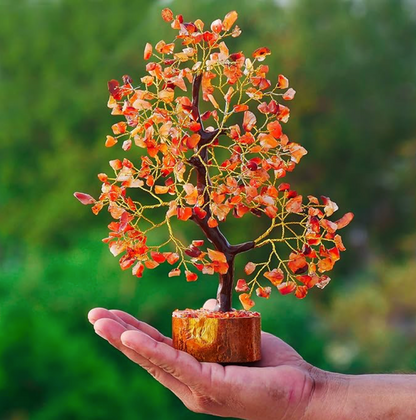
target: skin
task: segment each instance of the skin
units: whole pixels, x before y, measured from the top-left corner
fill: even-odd
[[[131,360],[142,367],[158,381],[173,392],[192,412],[252,420],[327,419],[353,420],[378,419],[416,419],[416,375],[369,375],[355,376],[341,375],[320,370],[307,363],[294,349],[278,338],[268,333],[262,332],[262,361],[247,366],[223,365],[212,363],[201,363],[187,353],[174,349],[170,338],[163,336],[158,330],[122,311],[96,308],[89,312],[88,317],[98,335],[106,340]],[[215,308],[216,300],[210,300],[203,306],[207,309]]]

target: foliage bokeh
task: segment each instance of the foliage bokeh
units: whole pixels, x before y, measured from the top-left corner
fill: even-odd
[[[160,10],[166,5],[187,18],[209,22],[235,8],[243,33],[232,47],[249,53],[262,44],[273,50],[267,61],[271,74],[285,73],[298,93],[291,105],[292,116],[287,126],[289,136],[310,151],[288,181],[299,190],[319,195],[324,193],[356,215],[345,242],[348,249],[324,292],[314,290],[307,302],[277,295],[258,306],[262,313],[264,329],[283,337],[309,361],[323,368],[353,373],[387,371],[414,371],[416,350],[416,302],[413,297],[416,250],[416,122],[416,8],[412,2],[403,0],[324,0],[260,1],[176,0],[170,2],[81,0],[24,0],[17,2],[0,0],[0,180],[0,419],[84,419],[195,418],[166,390],[93,334],[85,313],[94,306],[115,307],[126,310],[169,333],[172,309],[198,306],[215,294],[216,280],[210,277],[188,285],[183,279],[168,279],[162,267],[138,282],[120,267],[100,240],[107,232],[105,215],[94,217],[72,197],[72,192],[79,189],[93,193],[100,187],[95,174],[106,170],[108,159],[116,157],[102,145],[113,119],[108,115],[106,81],[127,73],[134,77],[143,74],[143,44],[169,38],[174,34],[160,18]],[[227,231],[233,243],[255,236],[256,222],[242,227],[235,221]],[[236,264],[244,267],[243,255]]]

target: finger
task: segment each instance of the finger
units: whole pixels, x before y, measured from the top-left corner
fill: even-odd
[[[182,400],[189,400],[191,397],[191,393],[188,387],[182,383],[177,379],[159,367],[155,365],[146,358],[137,353],[132,349],[124,346],[120,338],[123,333],[128,330],[116,321],[112,319],[101,318],[95,322],[94,327],[97,334],[108,341],[112,345],[119,350],[126,356],[135,363],[138,364],[151,374],[151,375],[163,385],[171,390],[176,396]]]
[[[154,339],[158,341],[163,342],[169,345],[172,345],[172,339],[161,334],[157,329],[146,323],[137,319],[131,315],[123,311],[119,310],[111,310],[110,312],[114,314],[120,318],[120,319],[139,330],[145,333]]]
[[[91,310],[88,314],[88,318],[90,322],[94,325],[99,319],[113,319],[127,329],[134,329],[136,328],[132,325],[124,321],[111,311],[104,308],[96,308]]]
[[[158,330],[151,326],[143,322],[138,320],[131,315],[125,312],[118,310],[108,310],[104,308],[95,308],[88,313],[88,317],[89,321],[93,324],[99,319],[104,318],[113,319],[120,323],[127,329],[138,329],[142,331],[150,336],[156,340],[164,342],[170,345],[172,344],[172,340],[169,338],[161,334]]]
[[[100,317],[100,315],[101,311],[105,308],[101,308],[97,307],[99,308],[94,308],[89,311],[87,315],[87,317],[90,323],[94,325],[94,324]]]
[[[177,350],[170,346],[164,343],[156,341],[149,336],[139,331],[127,331],[122,334],[121,339],[122,343],[151,362],[176,378],[181,382],[197,391],[205,388],[210,376],[208,365],[206,369],[203,369],[201,364],[192,356],[184,352]]]

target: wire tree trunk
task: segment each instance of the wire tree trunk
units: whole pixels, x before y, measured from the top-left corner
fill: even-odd
[[[219,285],[217,294],[218,306],[218,311],[227,312],[232,310],[232,301],[234,277],[234,260],[236,255],[254,248],[255,242],[251,241],[237,245],[231,245],[218,227],[213,228],[208,226],[208,221],[211,216],[211,211],[209,207],[210,196],[209,195],[209,188],[211,185],[210,177],[207,168],[208,156],[207,147],[214,139],[224,133],[217,129],[212,131],[205,131],[199,109],[199,95],[202,78],[202,73],[195,76],[193,81],[192,98],[192,113],[193,117],[201,126],[198,133],[201,137],[196,153],[188,160],[195,168],[197,172],[197,189],[199,194],[204,197],[204,203],[203,208],[207,213],[203,220],[193,214],[192,220],[199,225],[205,235],[218,251],[222,252],[225,256],[229,267],[227,273],[220,274]]]

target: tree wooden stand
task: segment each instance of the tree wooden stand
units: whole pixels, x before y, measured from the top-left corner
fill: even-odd
[[[187,352],[201,362],[234,363],[244,363],[257,361],[261,359],[261,318],[259,313],[244,311],[220,312],[213,312],[202,309],[194,310],[174,311],[172,315],[172,328],[173,346],[177,349]]]

